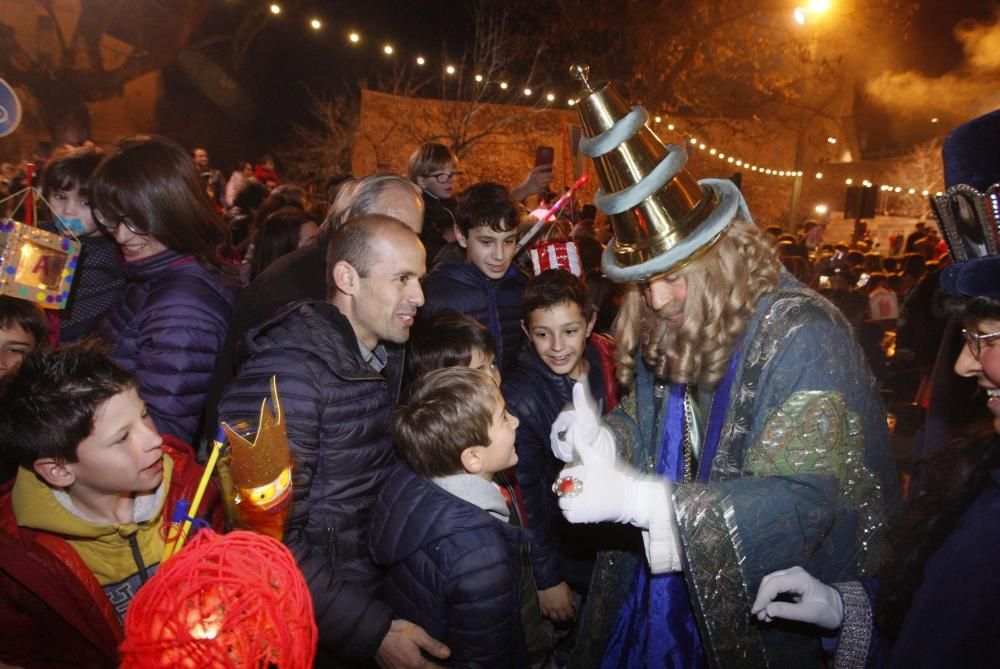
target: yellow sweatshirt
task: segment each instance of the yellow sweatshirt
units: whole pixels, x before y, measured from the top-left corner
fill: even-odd
[[[61,536],[73,547],[101,585],[122,621],[129,603],[139,588],[153,573],[161,560],[164,544],[161,534],[163,509],[173,470],[173,463],[169,455],[164,454],[163,482],[153,493],[135,497],[133,522],[122,524],[98,524],[88,519],[74,504],[69,494],[49,486],[32,471],[23,467],[19,468],[12,495],[12,505],[17,525]]]

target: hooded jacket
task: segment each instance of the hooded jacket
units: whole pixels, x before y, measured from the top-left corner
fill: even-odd
[[[390,609],[377,599],[384,576],[368,554],[369,512],[396,459],[389,433],[389,416],[398,395],[402,364],[402,350],[389,348],[388,362],[380,374],[362,358],[356,334],[347,318],[331,303],[306,301],[292,304],[247,335],[249,356],[224,394],[219,407],[219,419],[231,423],[243,419],[258,419],[262,399],[269,396],[271,375],[277,375],[277,388],[285,413],[289,445],[294,462],[292,506],[286,522],[284,541],[295,557],[311,592],[320,638],[321,654],[335,653],[339,659],[322,660],[329,663],[373,658],[394,617]]]
[[[452,649],[447,667],[525,667],[527,658],[521,622],[520,587],[520,555],[524,538],[521,530],[493,517],[489,512],[453,495],[401,464],[396,468],[376,502],[371,519],[371,552],[376,562],[388,567],[384,599],[400,617],[421,625],[429,634]]]
[[[435,268],[425,279],[423,285],[425,297],[424,311],[428,314],[447,308],[454,309],[477,320],[489,329],[497,345],[497,364],[500,369],[506,371],[513,367],[522,343],[522,331],[520,327],[521,307],[527,279],[513,264],[501,279],[491,280],[471,262],[445,263]]]
[[[164,439],[164,496],[159,498],[157,522],[105,526],[91,525],[71,515],[50,494],[47,500],[38,496],[40,489],[23,483],[31,475],[25,469],[17,481],[6,484],[0,493],[0,661],[27,669],[47,667],[118,667],[117,647],[123,638],[123,629],[108,593],[87,563],[104,556],[105,563],[97,567],[101,580],[141,571],[130,538],[134,536],[148,574],[152,574],[162,555],[163,544],[152,541],[162,523],[167,522],[178,499],[191,499],[203,473],[189,446],[165,434]],[[203,516],[211,517],[214,528],[221,529],[222,521],[214,485],[203,500]],[[20,509],[30,500],[32,508]],[[19,523],[34,523],[35,529]],[[15,515],[15,506],[23,517]]]

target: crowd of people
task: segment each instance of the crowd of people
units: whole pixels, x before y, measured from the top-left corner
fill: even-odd
[[[282,183],[271,157],[239,162],[228,181],[200,146],[189,151],[167,138],[145,136],[58,152],[41,170],[42,194],[52,213],[37,224],[81,243],[79,267],[67,309],[46,312],[28,301],[0,296],[0,661],[9,666],[116,666],[129,604],[163,559],[164,536],[179,499],[190,499],[218,425],[254,421],[275,383],[292,458],[291,505],[282,534],[309,588],[319,637],[316,667],[592,667],[821,666],[832,658],[853,666],[987,666],[999,655],[992,627],[1000,592],[992,567],[998,549],[1000,265],[996,231],[943,238],[922,225],[884,251],[864,237],[826,242],[816,221],[792,231],[756,224],[738,188],[730,181],[673,176],[699,222],[670,243],[618,245],[633,201],[569,207],[539,228],[527,212],[551,204],[552,165],[537,165],[520,184],[464,183],[459,159],[443,144],[424,143],[411,155],[407,175],[345,176],[320,185]],[[928,406],[930,424],[904,500],[885,411],[893,403]],[[945,145],[946,179],[984,193],[1000,176],[971,160],[978,136],[1000,126],[997,113],[962,127]],[[198,513],[209,527],[227,529],[214,486]],[[947,383],[972,378],[988,399],[956,402]],[[985,414],[992,429],[944,446]],[[613,127],[589,150],[607,153]],[[935,408],[960,403],[963,417]]]

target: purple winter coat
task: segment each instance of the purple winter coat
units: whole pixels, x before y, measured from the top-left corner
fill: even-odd
[[[105,317],[99,329],[100,336],[111,345],[114,360],[135,376],[139,394],[145,400],[157,427],[163,433],[172,434],[190,444],[196,437],[216,359],[225,337],[235,296],[235,286],[224,278],[200,265],[193,256],[168,250],[152,257],[129,263],[127,267],[128,282],[123,302]]]

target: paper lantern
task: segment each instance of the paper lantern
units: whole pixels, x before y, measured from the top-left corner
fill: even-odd
[[[278,667],[285,669],[311,669],[318,639],[310,593],[293,557],[284,545],[270,537],[242,530],[223,535],[202,529],[182,550],[160,566],[153,578],[139,590],[129,607],[125,622],[125,639],[120,648],[123,669],[238,669]]]
[[[60,309],[66,306],[78,262],[81,245],[77,242],[38,228],[8,219],[0,222],[0,295],[7,295],[36,303],[43,308]]]
[[[280,540],[283,536],[286,519],[291,506],[292,488],[292,463],[287,440],[285,417],[278,393],[276,376],[272,376],[270,406],[266,397],[263,401],[257,422],[246,420],[231,425],[222,423],[229,449],[228,454],[221,459],[218,466],[218,478],[227,514],[229,527],[256,531]]]
[[[547,241],[532,247],[529,250],[535,277],[545,270],[556,269],[566,269],[578,277],[582,278],[584,274],[579,251],[574,241]]]

